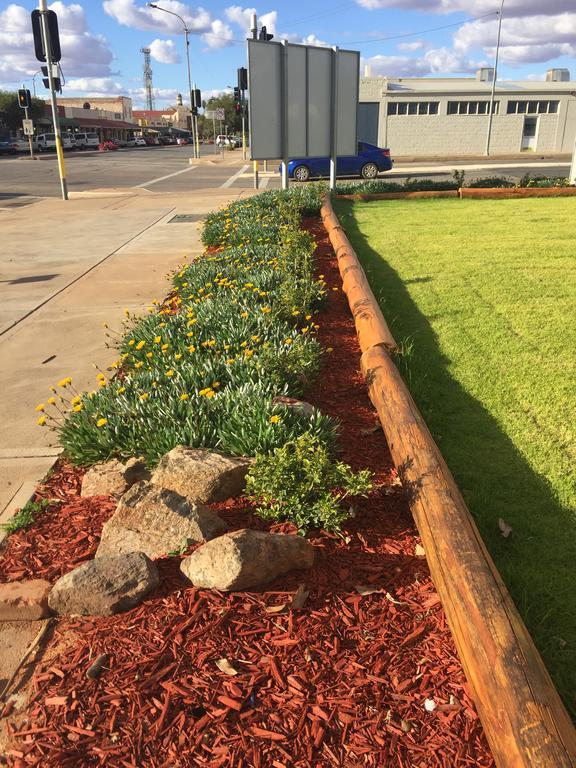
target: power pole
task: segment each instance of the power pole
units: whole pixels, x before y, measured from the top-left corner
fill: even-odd
[[[147,109],[151,111],[154,109],[154,102],[152,72],[150,54],[151,56],[151,49],[144,47],[139,50],[144,54],[144,64],[143,68],[144,84],[145,93],[146,97]]]

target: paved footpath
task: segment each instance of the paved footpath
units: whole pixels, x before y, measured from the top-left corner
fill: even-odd
[[[58,452],[52,432],[36,425],[35,406],[50,397],[49,387],[69,375],[78,390],[95,387],[95,363],[104,370],[116,357],[115,351],[107,348],[103,322],[120,329],[126,308],[135,313],[144,310],[154,298],[163,298],[169,287],[165,276],[191,256],[202,252],[200,217],[253,190],[220,188],[182,195],[161,195],[145,189],[118,192],[94,191],[65,202],[58,199],[44,199],[29,205],[0,211],[0,229],[5,246],[0,257],[0,390],[2,394],[0,428],[0,523],[27,499],[36,482],[44,476]],[[173,221],[175,215],[190,214],[194,220]]]

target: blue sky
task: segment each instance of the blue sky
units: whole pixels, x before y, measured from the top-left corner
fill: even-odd
[[[176,0],[157,0],[157,4],[182,15],[193,32],[190,47],[193,79],[206,95],[234,84],[236,68],[245,64],[245,39],[251,11],[255,10],[277,39],[349,47],[361,52],[363,65],[369,64],[373,75],[408,76],[471,75],[479,65],[492,65],[500,0],[318,0],[312,3],[301,0],[271,0],[269,5],[253,7],[226,3],[207,3],[201,6]],[[69,84],[67,95],[107,95],[111,93],[131,95],[136,105],[143,104],[141,47],[150,45],[157,106],[173,103],[177,91],[186,91],[184,43],[180,22],[167,14],[147,8],[143,0],[92,0],[81,2],[58,2],[49,5],[58,13],[62,39],[63,69]],[[576,0],[505,0],[499,73],[502,79],[542,79],[547,68],[568,67],[576,80]],[[0,87],[15,88],[23,81],[29,84],[38,64],[33,57],[29,13],[37,4],[34,0],[0,1]]]

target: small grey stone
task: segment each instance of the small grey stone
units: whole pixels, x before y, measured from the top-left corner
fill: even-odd
[[[192,542],[202,542],[219,535],[228,529],[225,522],[201,502],[189,499],[174,492],[150,483],[141,482],[131,487],[121,499],[114,514],[103,526],[100,544],[96,553],[97,558],[107,555],[138,551],[146,553],[150,557],[157,557],[176,551]]]
[[[102,557],[84,564],[63,576],[54,584],[48,598],[49,608],[61,615],[97,615],[108,616],[131,608],[140,603],[143,598],[159,584],[159,576],[156,566],[143,552],[133,552],[129,554]]]
[[[265,583],[290,570],[312,567],[314,559],[314,548],[307,540],[299,536],[268,533],[244,529],[229,533],[214,539],[200,547],[181,562],[181,571],[195,586],[226,591],[247,589]]]
[[[286,408],[304,416],[309,417],[313,416],[317,409],[308,402],[285,396],[278,396],[273,398],[272,403],[275,405],[280,405]]]
[[[251,463],[250,459],[245,458],[231,457],[216,451],[189,448],[184,446],[177,446],[162,457],[152,476],[152,482],[192,499],[198,499],[206,503],[220,502],[243,493],[245,486],[245,478]]]
[[[109,495],[119,499],[135,482],[149,479],[150,473],[142,459],[131,458],[124,462],[114,459],[104,463],[97,463],[87,471],[83,479],[81,493],[83,497],[99,495]]]

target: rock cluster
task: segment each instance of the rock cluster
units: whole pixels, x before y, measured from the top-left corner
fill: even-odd
[[[182,561],[181,571],[195,586],[229,591],[252,588],[269,581],[290,570],[312,567],[315,550],[308,541],[298,536],[271,534],[247,529],[229,532],[227,524],[206,505],[243,494],[250,459],[229,457],[219,452],[177,446],[163,457],[153,474],[147,470],[142,460],[132,459],[126,462],[115,460],[94,466],[84,477],[82,495],[109,495],[120,499],[115,512],[104,525],[100,543],[94,560],[85,563],[61,577],[51,588],[48,582],[37,580],[0,585],[0,620],[31,620],[43,618],[51,612],[63,615],[109,615],[135,607],[159,584],[158,570],[152,559],[180,551],[195,543],[202,545]],[[307,404],[285,398],[281,404],[299,409]]]

